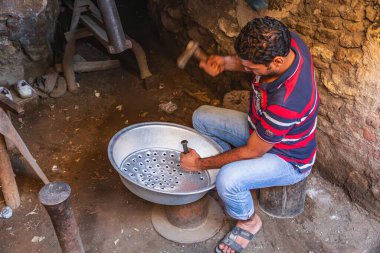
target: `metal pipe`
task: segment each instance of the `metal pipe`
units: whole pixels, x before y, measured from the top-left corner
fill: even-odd
[[[102,15],[109,41],[111,45],[110,53],[115,54],[120,53],[129,48],[130,48],[130,44],[126,40],[117,9],[116,5],[114,0],[98,0],[98,5]]]
[[[63,253],[85,253],[84,248],[79,234],[79,230],[75,219],[73,210],[71,204],[71,189],[69,185],[65,183],[61,182],[54,182],[47,184],[40,190],[39,195],[39,199],[46,209],[52,221],[61,249]]]
[[[182,140],[181,143],[183,147],[184,153],[185,154],[189,153],[188,147],[187,144],[188,146],[188,141],[186,140]]]

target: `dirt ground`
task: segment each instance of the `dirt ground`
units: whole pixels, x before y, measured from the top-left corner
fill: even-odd
[[[41,99],[38,108],[22,116],[13,116],[13,123],[37,161],[51,181],[64,181],[72,187],[72,203],[82,239],[86,252],[117,252],[172,253],[177,252],[200,253],[214,252],[215,245],[233,225],[233,221],[226,217],[223,228],[212,238],[204,242],[191,244],[180,244],[169,241],[160,236],[154,229],[151,222],[153,204],[142,199],[129,192],[122,183],[117,173],[112,167],[107,156],[107,146],[112,136],[122,128],[137,123],[151,121],[173,122],[191,127],[191,116],[194,109],[203,104],[182,92],[183,87],[193,91],[204,90],[211,99],[219,99],[216,95],[186,73],[175,66],[175,59],[167,55],[157,44],[151,41],[144,43],[152,70],[160,76],[161,89],[145,90],[134,68],[125,67],[107,71],[76,75],[81,88],[78,94],[68,94],[58,99]],[[313,173],[308,183],[308,188],[305,212],[294,219],[275,219],[257,210],[264,222],[263,228],[248,248],[247,252],[323,253],[327,252],[346,253],[380,253],[380,222],[352,203],[341,189],[330,184],[319,177],[318,173]],[[14,153],[12,160],[21,197],[21,204],[10,219],[0,219],[0,253],[34,252],[49,253],[61,252],[51,221],[44,208],[38,201],[38,193],[43,185],[21,157]],[[79,47],[87,60],[91,60],[91,56],[95,50],[97,55],[104,57],[102,53],[87,42],[82,42]],[[177,111],[170,115],[158,110],[158,103],[172,101],[178,105]],[[6,204],[0,194],[0,207]],[[217,194],[212,190],[210,195],[217,199]],[[126,55],[127,62],[131,60],[130,55]]]

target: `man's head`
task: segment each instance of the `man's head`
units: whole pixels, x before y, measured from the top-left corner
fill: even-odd
[[[276,75],[283,64],[290,51],[291,36],[289,31],[285,25],[274,18],[266,17],[264,18],[258,18],[254,19],[245,25],[241,31],[235,42],[235,49],[245,68],[247,70],[259,75],[267,76]]]

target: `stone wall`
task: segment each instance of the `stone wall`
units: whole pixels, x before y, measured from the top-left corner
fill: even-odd
[[[59,10],[58,0],[38,0],[16,1],[8,1],[0,1],[0,85],[9,84],[11,85],[21,79],[35,78],[37,76],[44,73],[49,64],[52,60],[52,51],[49,43],[53,40],[56,20],[58,16]]]
[[[344,187],[352,199],[374,214],[380,217],[380,95],[380,33],[379,0],[330,0],[326,1],[312,0],[269,0],[269,8],[259,13],[255,11],[243,0],[199,0],[176,1],[150,0],[149,4],[152,16],[162,34],[162,38],[168,42],[173,52],[178,53],[189,39],[196,39],[208,53],[234,54],[233,42],[242,27],[252,18],[262,16],[270,16],[280,19],[293,31],[297,32],[309,46],[314,59],[321,101],[319,116],[318,133],[319,154],[316,166],[322,174],[332,182]],[[224,83],[217,80],[224,87],[231,87],[228,83],[232,79],[223,79]],[[196,71],[194,67],[189,71]]]

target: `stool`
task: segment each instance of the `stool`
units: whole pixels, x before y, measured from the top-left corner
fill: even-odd
[[[286,186],[272,187],[264,188],[259,190],[259,199],[258,203],[262,211],[271,216],[278,218],[293,218],[299,215],[304,211],[304,207],[306,192],[306,184],[307,178],[295,184]]]

